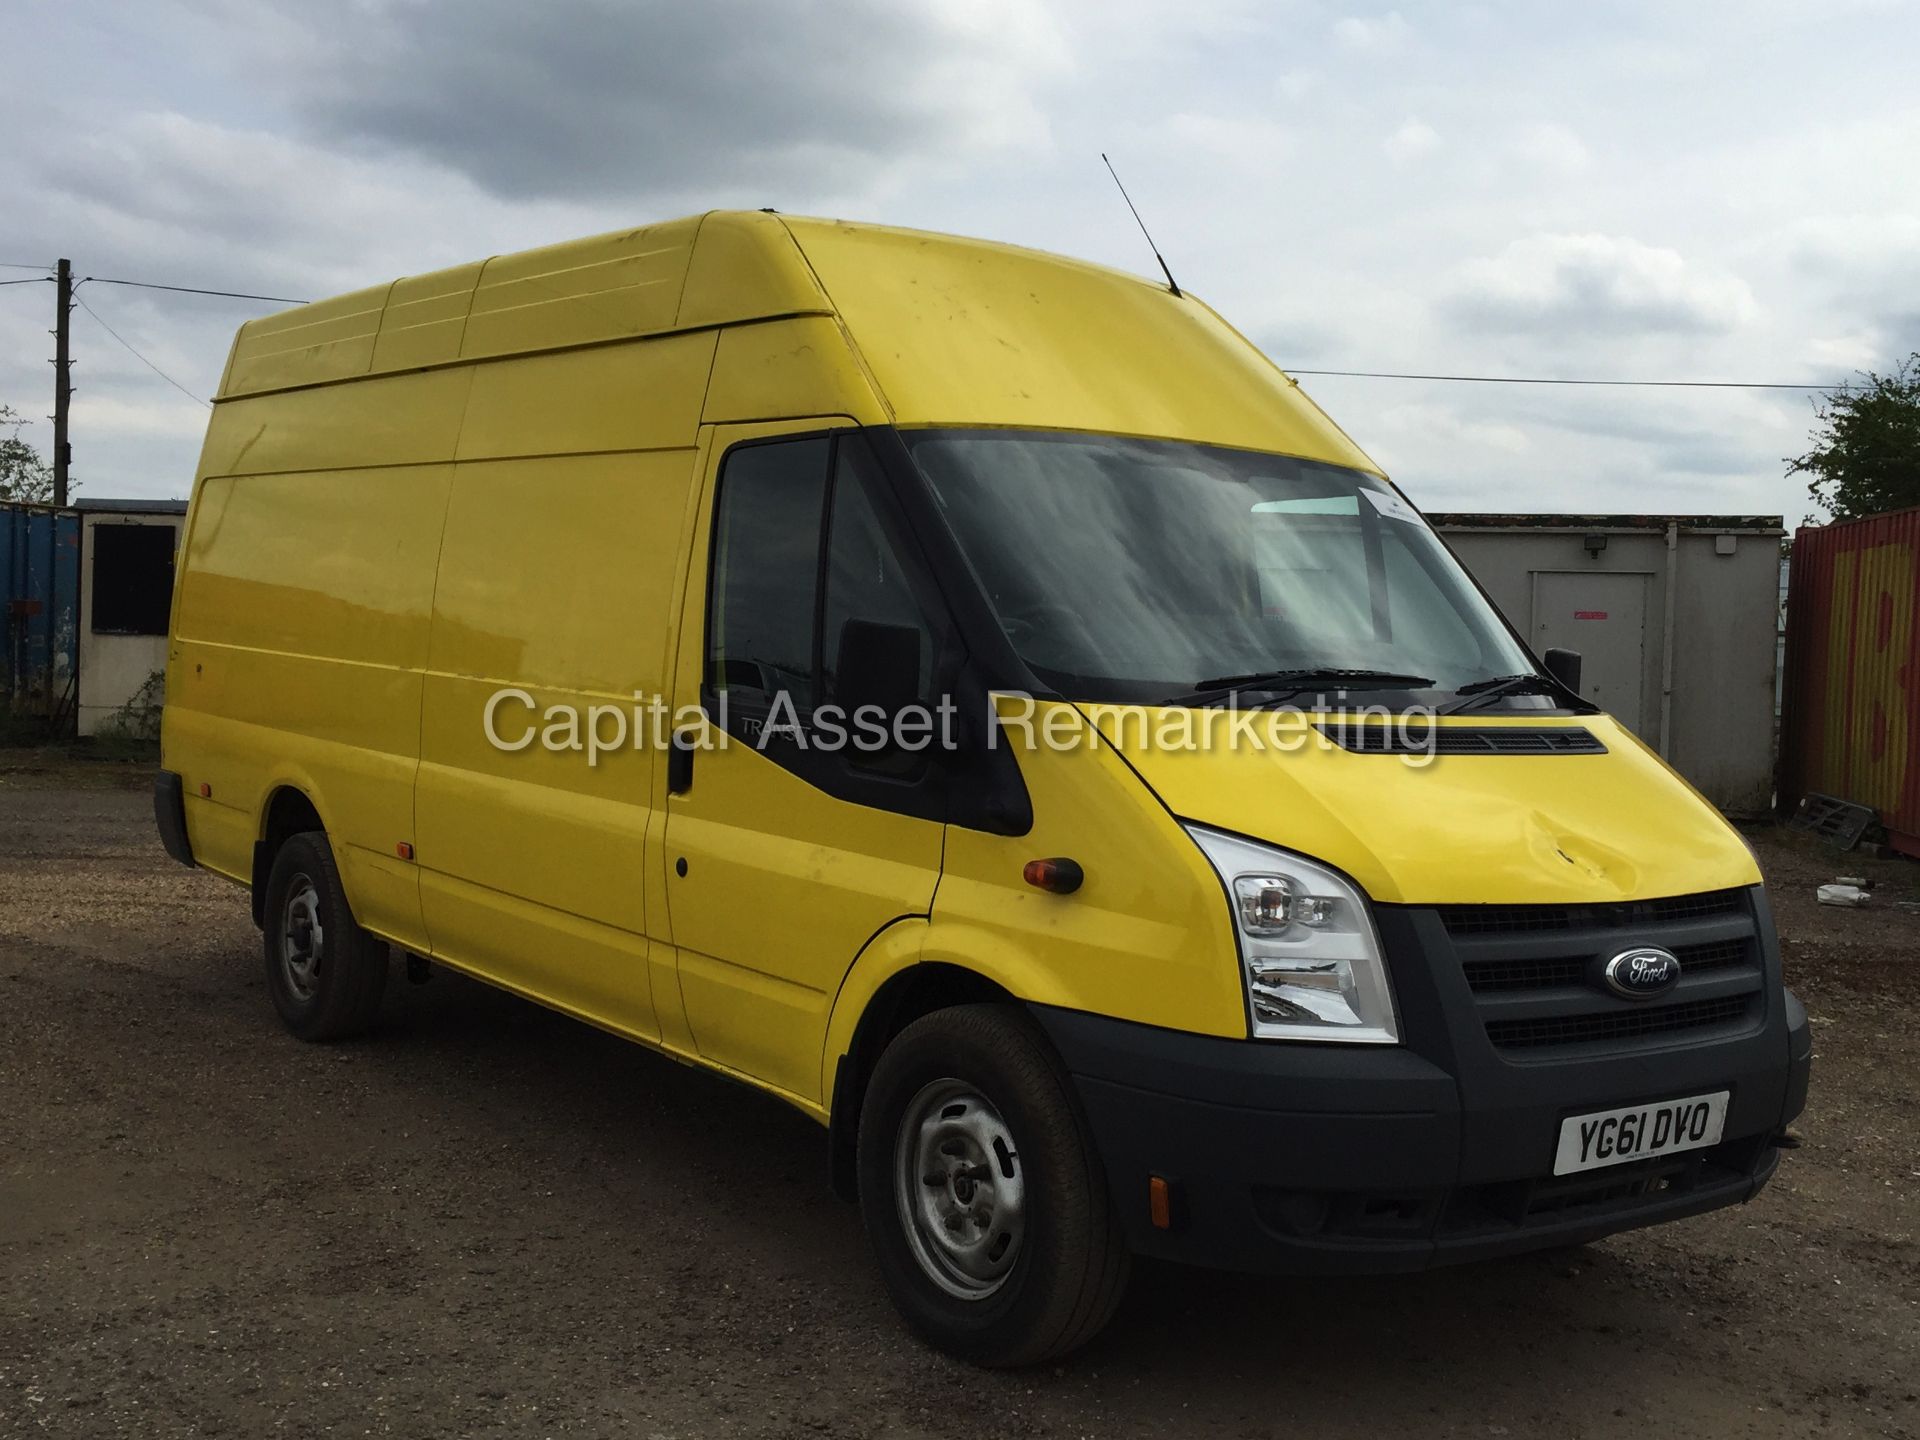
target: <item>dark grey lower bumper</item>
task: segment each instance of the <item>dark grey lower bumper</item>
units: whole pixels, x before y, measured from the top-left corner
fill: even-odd
[[[1572,1243],[1742,1202],[1757,1194],[1778,1165],[1775,1137],[1805,1096],[1806,1049],[1800,1036],[1761,1071],[1724,1076],[1736,1095],[1725,1140],[1706,1149],[1557,1178],[1541,1136],[1557,1132],[1558,1118],[1589,1102],[1584,1079],[1569,1074],[1565,1094],[1547,1069],[1534,1078],[1525,1115],[1504,1106],[1496,1124],[1462,1110],[1462,1087],[1447,1071],[1405,1048],[1276,1044],[1198,1036],[1045,1007],[1032,1007],[1074,1079],[1130,1240],[1137,1252],[1216,1268],[1285,1273],[1400,1271]],[[1148,1181],[1156,1175],[1172,1183],[1173,1226],[1155,1229],[1148,1208]],[[1686,1094],[1693,1079],[1674,1077],[1671,1093]],[[1666,1089],[1656,1070],[1645,1084]]]
[[[188,867],[195,864],[189,840],[184,811],[184,793],[182,777],[174,772],[162,770],[156,775],[154,791],[154,806],[156,823],[162,843],[168,855]]]

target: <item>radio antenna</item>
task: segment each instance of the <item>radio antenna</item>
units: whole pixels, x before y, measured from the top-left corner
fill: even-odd
[[[1163,257],[1157,249],[1137,209],[1130,198],[1106,154],[1102,152],[1101,157],[1148,244],[1167,279],[1171,294],[1177,298],[1182,296],[1182,292]]]

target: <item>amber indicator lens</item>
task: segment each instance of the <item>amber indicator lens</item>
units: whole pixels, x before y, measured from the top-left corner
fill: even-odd
[[[1030,860],[1023,868],[1023,877],[1028,884],[1053,894],[1070,894],[1079,889],[1085,881],[1084,870],[1075,860],[1061,857]]]
[[[1149,1210],[1151,1223],[1157,1229],[1169,1231],[1172,1227],[1172,1195],[1169,1181],[1162,1176],[1150,1176],[1149,1181]]]

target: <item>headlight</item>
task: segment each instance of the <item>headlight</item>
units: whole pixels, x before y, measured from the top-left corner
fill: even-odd
[[[1364,895],[1341,876],[1300,856],[1196,825],[1186,828],[1218,872],[1229,897],[1256,1037],[1356,1043],[1397,1043],[1398,1031],[1381,948]]]

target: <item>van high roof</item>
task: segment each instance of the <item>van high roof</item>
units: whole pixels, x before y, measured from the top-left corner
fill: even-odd
[[[470,362],[801,316],[832,317],[881,414],[902,425],[1022,425],[1210,441],[1377,469],[1292,381],[1204,303],[1134,275],[1025,248],[912,230],[766,213],[716,212],[505,255],[382,284],[251,321],[239,330],[218,396],[220,400]]]

